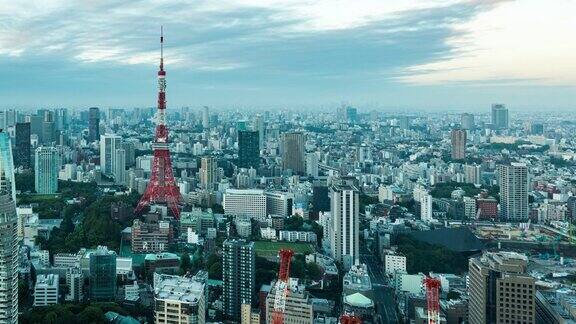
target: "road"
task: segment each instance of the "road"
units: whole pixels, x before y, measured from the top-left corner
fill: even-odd
[[[396,303],[394,299],[394,290],[386,285],[386,279],[383,272],[383,268],[377,257],[372,254],[369,251],[365,250],[360,255],[360,261],[366,264],[368,269],[372,284],[375,298],[376,314],[376,319],[379,324],[394,324],[399,323],[398,319],[398,315],[396,311]]]

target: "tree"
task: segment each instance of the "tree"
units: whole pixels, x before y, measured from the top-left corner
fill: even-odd
[[[222,264],[219,262],[217,262],[213,264],[208,268],[208,274],[210,279],[221,280],[222,280]]]
[[[306,274],[307,278],[314,280],[318,280],[321,279],[322,274],[322,270],[321,269],[317,263],[312,262],[310,263],[306,263]]]
[[[180,273],[183,274],[187,273],[190,269],[191,267],[191,262],[190,257],[188,253],[183,253],[180,260]]]

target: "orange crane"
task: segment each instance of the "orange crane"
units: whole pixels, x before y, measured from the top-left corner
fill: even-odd
[[[441,283],[439,279],[426,276],[423,281],[426,288],[427,309],[428,313],[428,324],[440,324],[440,316],[439,293]]]
[[[278,279],[275,284],[274,308],[272,316],[272,324],[283,324],[284,318],[286,299],[289,290],[288,283],[289,278],[290,268],[291,259],[294,254],[293,250],[285,249],[280,249],[279,254],[280,262]]]

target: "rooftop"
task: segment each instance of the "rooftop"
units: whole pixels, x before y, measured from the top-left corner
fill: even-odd
[[[155,273],[154,278],[154,293],[156,299],[160,299],[178,301],[189,303],[197,303],[203,296],[205,287],[204,284],[198,281],[194,278],[171,275],[164,275]]]

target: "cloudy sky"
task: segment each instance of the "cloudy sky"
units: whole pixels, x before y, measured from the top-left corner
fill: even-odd
[[[95,0],[85,1],[63,0],[0,0],[0,105],[7,107],[153,106],[155,99],[155,77],[159,55],[158,40],[160,25],[164,25],[166,44],[165,49],[169,107],[212,105],[216,107],[330,106],[345,102],[359,106],[387,109],[486,109],[491,102],[504,102],[514,109],[576,109],[576,18],[576,0],[187,0]]]

